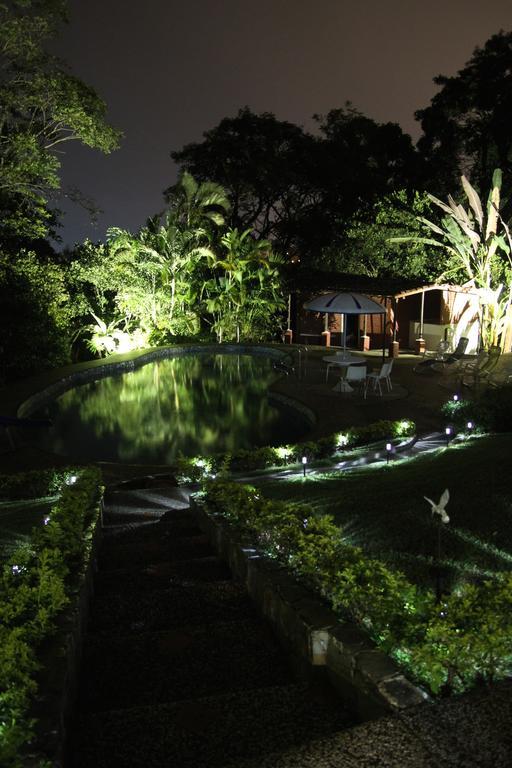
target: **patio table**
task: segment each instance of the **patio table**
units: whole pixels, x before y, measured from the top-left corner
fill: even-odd
[[[345,369],[342,374],[339,380],[333,389],[333,391],[342,392],[352,392],[353,388],[345,381],[344,376],[348,367],[352,365],[366,365],[367,363],[366,359],[358,356],[353,355],[346,351],[345,353],[325,356],[321,359],[328,363],[326,374],[326,382],[327,384],[330,368],[334,366],[338,366]]]

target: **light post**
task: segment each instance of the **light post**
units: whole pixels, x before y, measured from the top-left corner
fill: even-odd
[[[387,442],[385,448],[386,446],[386,457],[387,461],[386,462],[388,466],[390,458],[390,457],[392,449],[392,444],[389,442]]]
[[[306,471],[307,461],[307,456],[303,456],[302,458],[303,472],[303,476],[306,477]]]
[[[448,425],[445,429],[446,444],[447,446],[449,445],[450,437],[452,433],[452,428],[449,426]]]
[[[469,433],[473,429],[474,425],[472,421],[468,421],[466,426]]]

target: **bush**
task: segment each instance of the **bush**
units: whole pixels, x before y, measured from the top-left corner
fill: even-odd
[[[58,470],[37,470],[18,473],[15,475],[0,475],[0,500],[22,500],[33,499],[56,495],[63,487],[71,476],[76,474],[77,470],[69,468]]]
[[[206,483],[205,504],[210,513],[223,516],[245,536],[251,535],[264,554],[276,559],[291,570],[296,576],[328,599],[334,608],[355,620],[366,629],[377,644],[407,667],[410,673],[434,692],[463,690],[479,681],[489,682],[508,673],[512,663],[512,575],[507,574],[481,584],[466,584],[441,604],[436,603],[432,590],[421,590],[409,582],[403,573],[389,568],[380,561],[366,556],[362,550],[345,542],[341,531],[328,516],[314,516],[308,506],[269,501],[253,488],[223,481]]]
[[[76,483],[64,486],[61,497],[52,509],[47,524],[34,531],[29,543],[17,549],[4,566],[0,578],[0,764],[6,768],[17,768],[23,764],[23,757],[33,739],[35,722],[30,718],[30,706],[37,689],[35,678],[39,665],[37,654],[41,643],[55,632],[55,618],[69,602],[78,585],[89,555],[93,532],[98,515],[100,473],[97,469],[80,470]],[[48,481],[47,474],[43,473],[42,484]]]
[[[223,475],[229,472],[250,472],[272,467],[291,465],[301,461],[302,456],[306,456],[309,461],[319,460],[341,455],[341,448],[348,449],[387,439],[400,438],[413,435],[415,431],[415,423],[409,420],[389,421],[383,420],[364,427],[352,428],[345,433],[336,433],[320,439],[287,446],[257,448],[216,455],[211,457],[180,458],[176,463],[175,470],[178,477],[185,482],[197,482],[216,475]]]
[[[451,422],[457,431],[465,431],[468,421],[472,421],[474,425],[474,431],[481,432],[512,432],[512,384],[496,388],[488,388],[471,400],[462,399],[456,402],[452,401],[445,404],[441,410],[443,417]]]
[[[66,289],[64,271],[58,264],[41,264],[33,253],[21,253],[14,259],[0,253],[0,325],[2,332],[0,347],[0,367],[6,382],[12,381],[69,362],[71,339],[69,307],[69,296]]]

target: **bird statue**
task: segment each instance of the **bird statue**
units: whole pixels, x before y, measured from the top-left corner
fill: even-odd
[[[447,504],[449,500],[449,490],[445,489],[441,496],[438,505],[436,503],[424,495],[425,500],[429,502],[431,506],[431,510],[433,515],[438,515],[441,522],[447,524],[450,519],[445,510]]]

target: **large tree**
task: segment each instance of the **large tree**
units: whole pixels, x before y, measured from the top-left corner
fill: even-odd
[[[205,132],[203,142],[190,144],[170,154],[175,162],[201,180],[212,180],[222,185],[229,193],[232,205],[230,224],[242,230],[249,228],[262,238],[272,238],[283,252],[292,247],[297,221],[314,202],[310,178],[314,163],[315,140],[294,124],[279,120],[270,113],[256,114],[246,107],[233,118],[225,118],[214,128]]]
[[[5,0],[0,5],[0,242],[11,247],[47,235],[52,219],[49,203],[60,186],[60,152],[67,142],[77,140],[88,146],[109,152],[117,146],[120,133],[106,123],[106,106],[93,90],[67,71],[65,65],[47,50],[48,44],[66,19],[66,0]]]
[[[299,254],[303,261],[309,260],[341,235],[345,220],[363,204],[367,204],[384,194],[413,182],[417,168],[417,157],[409,137],[395,124],[378,124],[347,104],[344,108],[332,110],[324,117],[316,116],[320,135],[312,136],[298,126],[276,119],[274,115],[267,113],[256,115],[247,108],[240,110],[236,117],[223,119],[217,127],[205,133],[203,142],[186,145],[181,151],[171,153],[175,161],[201,179],[213,179],[227,188],[233,203],[231,224],[241,229],[251,228],[260,238],[269,238],[280,253],[290,255]]]
[[[438,76],[433,80],[440,88],[428,108],[416,112],[416,119],[421,121],[423,134],[418,143],[418,147],[429,165],[431,174],[429,186],[439,194],[446,194],[457,186],[459,177],[464,174],[480,190],[485,190],[494,167],[500,167],[508,177],[512,169],[512,132],[510,128],[510,117],[512,113],[512,34],[501,31],[491,37],[482,48],[477,48],[466,65],[454,77]]]

